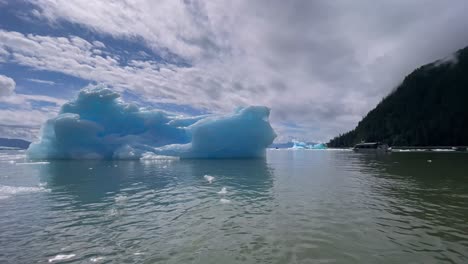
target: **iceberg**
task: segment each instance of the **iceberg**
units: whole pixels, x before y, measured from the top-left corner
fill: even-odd
[[[266,148],[272,143],[276,135],[268,120],[270,112],[269,108],[262,106],[250,106],[236,109],[233,114],[221,115],[209,115],[185,117],[158,110],[149,110],[140,108],[133,104],[124,102],[118,93],[102,85],[84,88],[80,91],[77,98],[63,105],[58,115],[46,121],[41,130],[40,140],[31,144],[27,151],[29,159],[136,159],[152,157],[171,156],[182,158],[253,158],[264,157]]]
[[[291,149],[327,149],[327,147],[326,145],[322,143],[312,144],[307,144],[307,143],[296,140],[293,140],[293,147],[292,145]]]

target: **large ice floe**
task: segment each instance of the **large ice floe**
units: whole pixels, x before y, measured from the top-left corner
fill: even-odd
[[[146,110],[122,101],[119,94],[110,89],[103,86],[97,86],[82,89],[76,99],[63,105],[58,116],[47,121],[42,127],[40,140],[32,144],[27,151],[28,157],[32,159],[136,159],[160,155],[184,158],[255,158],[264,156],[266,147],[270,145],[276,136],[268,120],[270,111],[268,107],[258,106],[239,108],[229,115],[209,115],[190,117],[184,117],[158,110]]]

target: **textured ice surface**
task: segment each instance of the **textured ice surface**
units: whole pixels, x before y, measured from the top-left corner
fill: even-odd
[[[327,149],[326,145],[322,143],[314,144],[307,144],[307,143],[295,140],[293,140],[293,147],[290,148],[293,149]]]
[[[145,110],[122,101],[119,94],[105,87],[99,86],[81,90],[76,99],[63,105],[58,116],[47,121],[42,128],[40,141],[31,144],[27,152],[30,159],[137,159],[154,155],[174,156],[182,158],[244,158],[261,157],[265,155],[265,148],[271,144],[276,136],[268,120],[270,110],[266,107],[260,106],[251,106],[238,109],[230,115],[212,115],[192,117],[183,117],[157,110]]]

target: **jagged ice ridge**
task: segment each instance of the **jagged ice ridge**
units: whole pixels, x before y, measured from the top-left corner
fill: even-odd
[[[268,120],[270,109],[262,106],[251,106],[237,109],[230,115],[209,115],[190,117],[184,117],[158,110],[148,110],[139,108],[133,104],[125,103],[116,92],[103,86],[83,88],[75,99],[63,105],[58,116],[47,121],[42,127],[40,140],[31,144],[27,151],[28,157],[32,159],[138,159],[142,157],[148,158],[152,155],[176,156],[182,158],[255,158],[264,156],[266,147],[272,143],[276,136]]]

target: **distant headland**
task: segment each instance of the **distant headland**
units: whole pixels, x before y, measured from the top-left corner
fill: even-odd
[[[382,142],[392,146],[468,146],[468,47],[457,51],[450,60],[440,60],[420,67],[407,76],[401,84],[390,94],[386,97],[360,121],[355,129],[334,138],[328,143],[328,147],[351,147],[362,141]]]

